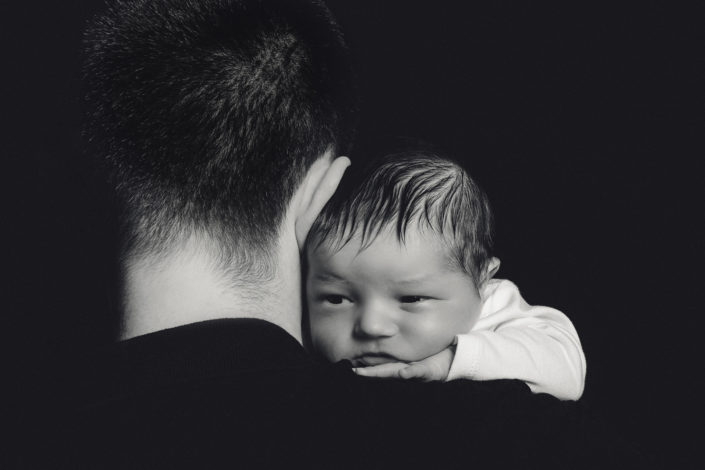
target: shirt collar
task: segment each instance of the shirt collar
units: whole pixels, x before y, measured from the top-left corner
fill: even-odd
[[[205,321],[163,330],[122,341],[113,345],[105,355],[99,355],[94,364],[94,373],[90,382],[101,384],[113,393],[132,393],[141,389],[164,386],[172,383],[225,378],[242,372],[276,370],[310,367],[313,361],[298,341],[281,328],[263,320],[249,318],[207,320]]]

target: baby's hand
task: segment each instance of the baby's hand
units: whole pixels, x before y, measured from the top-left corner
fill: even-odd
[[[352,368],[355,373],[362,376],[373,377],[413,379],[417,379],[425,381],[446,381],[455,353],[455,346],[451,346],[434,355],[419,361],[407,364],[398,362],[366,367]]]

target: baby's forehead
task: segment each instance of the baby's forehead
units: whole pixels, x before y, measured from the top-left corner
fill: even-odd
[[[463,272],[456,261],[451,244],[442,235],[429,228],[414,224],[406,227],[405,231],[400,233],[393,226],[385,227],[376,233],[366,234],[359,230],[354,233],[336,234],[309,243],[306,248],[307,256],[310,261],[312,254],[322,258],[333,259],[337,257],[349,256],[351,252],[360,254],[370,250],[376,251],[385,250],[394,251],[396,258],[410,258],[419,256],[419,247],[424,248],[423,253],[426,258],[430,257],[434,258],[433,268],[437,270],[440,266],[443,271],[458,272]]]

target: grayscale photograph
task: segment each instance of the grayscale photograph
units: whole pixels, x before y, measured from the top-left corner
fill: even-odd
[[[703,406],[700,295],[703,283],[705,113],[704,9],[676,3],[470,2],[403,0],[78,0],[4,3],[3,7],[2,138],[5,254],[3,388],[4,447],[0,467],[11,469],[628,469],[702,469]]]

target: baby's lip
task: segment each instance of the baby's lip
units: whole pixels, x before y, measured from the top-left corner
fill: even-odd
[[[353,367],[365,367],[378,365],[393,362],[400,362],[400,360],[394,356],[386,353],[366,353],[357,356],[351,359]]]

